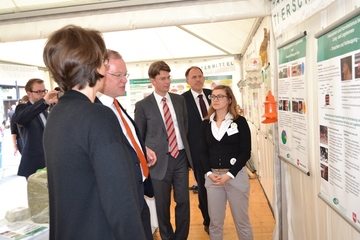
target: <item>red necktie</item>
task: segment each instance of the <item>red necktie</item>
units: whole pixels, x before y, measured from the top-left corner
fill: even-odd
[[[177,157],[179,153],[176,136],[174,125],[169,108],[166,102],[166,98],[165,97],[162,99],[163,103],[163,111],[165,122],[166,129],[168,137],[169,143],[170,155],[175,158]]]
[[[201,109],[203,119],[204,118],[206,117],[208,113],[205,103],[203,99],[203,95],[201,94],[198,95],[200,107]]]
[[[120,106],[116,99],[114,99],[114,102],[113,102],[122,120],[125,127],[126,131],[137,154],[138,158],[139,158],[143,173],[146,178],[148,178],[149,169],[148,168],[146,159],[144,154],[137,143],[129,126],[127,122],[123,116],[121,111]]]

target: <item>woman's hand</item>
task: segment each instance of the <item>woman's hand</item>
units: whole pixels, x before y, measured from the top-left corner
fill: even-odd
[[[220,175],[213,173],[208,176],[212,181],[214,185],[223,185],[228,181],[232,178],[229,175],[225,174]]]

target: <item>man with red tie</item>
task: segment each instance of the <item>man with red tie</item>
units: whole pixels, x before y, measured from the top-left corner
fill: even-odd
[[[147,240],[153,240],[150,219],[150,213],[149,208],[144,198],[144,194],[150,197],[153,197],[153,191],[148,166],[153,165],[156,161],[156,155],[152,150],[145,148],[145,147],[140,137],[139,132],[135,123],[126,112],[116,98],[124,95],[128,76],[126,65],[121,55],[117,52],[112,50],[108,50],[107,55],[109,62],[106,67],[106,71],[103,89],[98,94],[98,98],[102,104],[111,108],[117,117],[122,130],[126,138],[129,151],[134,163],[136,178],[136,182],[138,189],[141,212],[142,221]]]
[[[165,240],[170,239],[182,240],[187,239],[189,231],[190,217],[190,206],[188,186],[189,166],[192,166],[190,151],[187,139],[188,124],[185,100],[181,95],[169,93],[171,81],[170,68],[164,61],[155,61],[149,67],[148,74],[151,82],[154,88],[154,92],[147,97],[135,104],[135,121],[139,129],[146,146],[156,152],[157,162],[150,169],[154,191],[156,207],[161,239]],[[174,201],[176,202],[175,213],[175,232],[173,229],[170,219],[171,188],[174,193]]]

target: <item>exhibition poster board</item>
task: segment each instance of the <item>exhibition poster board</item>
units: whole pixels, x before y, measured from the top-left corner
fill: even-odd
[[[308,164],[308,124],[307,101],[306,60],[306,36],[304,36],[278,49],[279,62],[278,67],[278,125],[279,147],[279,154],[281,159],[286,161],[305,173],[309,175]]]
[[[360,140],[360,37],[360,16],[358,15],[324,34],[318,38],[317,69],[318,67],[318,102],[319,132],[318,140],[319,146],[319,164],[320,168],[321,184],[319,196],[342,216],[360,232]]]

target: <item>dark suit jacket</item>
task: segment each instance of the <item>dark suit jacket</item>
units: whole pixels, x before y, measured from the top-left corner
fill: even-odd
[[[43,99],[41,99],[33,104],[29,101],[25,104],[19,104],[16,108],[14,115],[12,116],[12,120],[18,125],[21,136],[24,144],[24,148],[22,154],[20,165],[18,171],[18,175],[28,177],[32,174],[37,170],[45,167],[45,161],[43,147],[43,137],[44,127],[43,123],[39,114],[43,112],[46,118],[47,116],[47,110],[48,106]]]
[[[138,199],[138,192],[134,170],[133,163],[126,147],[126,142],[118,121],[112,110],[100,104],[94,104],[84,95],[76,91],[67,91],[53,108],[48,119],[44,134],[44,145],[48,174],[50,213],[50,239],[105,239],[109,240],[122,239],[145,239],[141,218],[141,211]]]
[[[133,160],[135,169],[135,176],[137,180],[136,182],[138,187],[139,191],[140,204],[143,204],[144,197],[143,196],[144,194],[149,197],[153,197],[154,195],[150,174],[148,178],[142,183],[142,175],[139,164],[139,160],[136,152],[132,146],[130,144],[128,140],[127,139],[126,144],[127,148]],[[143,141],[142,140],[139,130],[135,123],[125,110],[119,102],[119,104],[121,109],[132,123],[135,129],[136,133],[137,136],[141,145],[142,150],[146,158],[146,148]],[[94,102],[102,104],[100,100],[97,97]],[[125,138],[126,138],[124,134],[121,135]]]
[[[146,146],[153,150],[157,156],[157,161],[155,165],[150,168],[152,178],[159,180],[163,179],[167,170],[168,162],[168,156],[169,152],[168,147],[168,138],[163,119],[154,95],[153,93],[135,104],[135,121],[139,129],[142,138]],[[180,95],[169,93],[176,115],[181,136],[190,166],[192,167],[192,163],[189,145],[187,141],[188,121],[187,122],[188,115],[187,113],[185,99]]]
[[[199,160],[200,154],[199,150],[200,136],[200,128],[202,120],[202,118],[198,109],[195,101],[191,92],[191,90],[190,90],[186,92],[181,95],[185,98],[187,108],[188,116],[188,124],[189,128],[187,136],[188,141],[190,148],[192,159],[194,165],[200,165],[200,158]],[[210,101],[208,98],[212,91],[209,89],[203,89],[205,96],[202,98],[206,98],[210,107]]]

